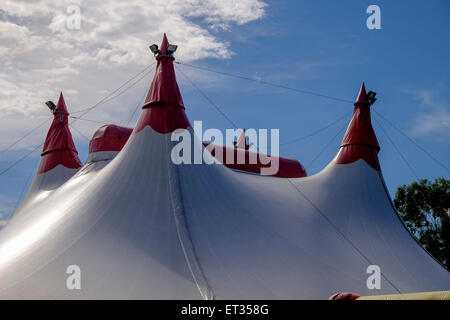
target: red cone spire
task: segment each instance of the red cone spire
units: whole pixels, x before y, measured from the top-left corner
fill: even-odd
[[[355,102],[355,106],[357,104],[365,103],[368,103],[368,100],[366,91],[365,87],[365,83],[363,82],[361,86],[360,90],[358,94],[358,96]]]
[[[371,123],[371,118],[370,107],[371,103],[365,89],[364,81],[363,82],[356,101],[354,105],[354,113],[343,139],[336,159],[336,163],[341,164],[346,164],[351,163],[359,159],[363,159],[376,170],[381,170],[377,154],[380,149],[378,142]]]
[[[82,166],[82,164],[78,157],[77,153],[68,124],[68,114],[63,95],[61,92],[54,114],[54,119],[48,132],[44,145],[42,153],[42,158],[38,170],[38,174],[46,172],[60,164],[68,168],[78,168]]]
[[[60,94],[58,102],[56,107],[54,113],[57,113],[68,114],[67,108],[65,102],[62,92],[60,92]]]
[[[169,43],[167,38],[166,33],[164,33],[162,42],[160,48],[159,48],[161,56],[162,55],[166,55],[167,53],[167,47]]]
[[[159,51],[156,56],[157,62],[155,75],[143,106],[144,110],[136,126],[135,131],[138,132],[148,125],[156,131],[160,133],[168,133],[180,128],[187,128],[190,124],[186,116],[184,109],[184,105],[176,79],[173,62],[174,58],[171,52],[166,51],[169,44],[165,33]]]
[[[243,131],[240,136],[236,143],[236,148],[238,148],[245,149],[246,145],[246,141],[245,130],[244,128]]]

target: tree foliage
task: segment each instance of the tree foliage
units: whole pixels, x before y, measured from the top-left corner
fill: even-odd
[[[403,185],[397,189],[396,196],[394,200],[394,204],[405,224],[427,250],[449,270],[450,264],[450,180],[439,178],[433,182],[423,179],[408,185]]]

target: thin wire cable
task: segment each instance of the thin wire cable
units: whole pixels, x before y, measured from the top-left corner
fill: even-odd
[[[153,71],[154,70],[149,70],[137,80],[134,82],[129,86],[122,91],[117,94],[116,95],[111,97],[103,102],[103,104],[105,103],[113,100],[120,96],[133,87],[137,84]]]
[[[126,124],[125,127],[128,127],[129,123],[131,122],[134,117],[135,113],[136,113],[140,106],[142,106],[145,98],[147,94],[148,93],[144,91],[144,93],[141,99],[140,99],[133,112]]]
[[[29,156],[35,151],[39,148],[43,146],[46,143],[44,142],[35,147],[29,152],[27,153],[23,156],[15,161],[8,167],[0,172],[0,176],[7,172],[19,163]],[[57,132],[58,131],[54,131],[52,135],[49,139],[50,140],[54,138]]]
[[[195,83],[179,68],[176,69],[181,73],[183,77],[184,77],[190,82],[193,87],[197,89],[200,94],[220,113],[234,128],[238,128],[238,126],[222,111],[220,107],[211,100]]]
[[[343,237],[345,241],[346,241],[353,247],[355,251],[359,254],[371,265],[373,265],[372,261],[355,245],[351,239],[347,237],[331,219],[304,193],[292,182],[290,178],[286,177],[288,181],[298,192],[320,215]],[[401,293],[401,291],[388,279],[386,275],[384,275],[382,271],[381,274],[386,281],[399,293]]]
[[[72,124],[78,120],[79,120],[90,111],[104,103],[113,99],[124,93],[124,92],[128,90],[144,78],[148,73],[143,76],[137,81],[123,91],[117,95],[111,98],[111,96],[140,75],[155,64],[155,62],[146,67],[137,74],[128,80],[119,87],[91,107],[74,112],[72,113],[83,113],[77,117],[73,117],[75,121],[72,121]],[[7,172],[12,168],[22,161],[43,145],[43,142],[33,149],[28,153],[14,162],[4,170],[0,171],[0,176]],[[25,137],[29,135],[41,126],[50,119],[47,120],[36,127],[14,143],[6,149],[0,152],[0,154],[7,150],[11,148],[19,142],[23,140]]]
[[[16,145],[21,141],[27,137],[35,131],[41,127],[46,123],[49,122],[47,121],[53,118],[51,117],[48,118],[37,126],[32,129],[19,139],[0,152],[0,155],[9,150]]]
[[[301,137],[282,143],[280,143],[280,146],[282,146],[295,143],[300,141],[311,137],[322,132],[332,126],[338,123],[347,117],[350,113],[351,112],[348,112],[341,117],[340,117],[334,121],[319,129],[311,133]]]
[[[400,150],[389,135],[388,134],[387,132],[378,120],[374,117],[373,118],[378,125],[381,129],[384,134],[388,139],[394,148],[405,163],[411,171],[417,180],[419,180],[419,176],[417,175],[415,171],[411,165],[404,156]]]
[[[89,122],[105,125],[108,124],[108,123],[100,121],[89,119],[76,117],[74,116],[68,116],[71,118],[84,121]]]
[[[20,158],[15,161],[8,167],[0,172],[0,176],[7,172],[12,168],[29,156],[35,151],[39,148],[43,146],[45,143],[46,142],[42,143],[37,146]],[[52,135],[49,139],[50,140],[54,138],[57,132],[58,131],[54,131]]]
[[[151,71],[150,69],[149,71],[148,71],[136,81],[134,82],[129,86],[125,88],[125,89],[114,96],[106,97],[100,101],[102,102],[100,103],[98,103],[89,108],[85,109],[78,118],[81,118],[89,112],[98,107],[110,101],[115,99],[133,87],[148,75]],[[79,113],[79,112],[80,111],[76,112]]]
[[[74,123],[68,125],[73,129],[81,136],[89,142],[90,142],[90,138],[89,138],[85,135],[78,129],[72,124]]]
[[[33,170],[30,170],[30,172],[24,184],[20,194],[12,211],[12,213],[13,215],[16,211],[22,199],[23,202],[23,197],[25,196],[25,192],[26,188],[29,184],[34,172],[35,172],[37,167],[39,163],[39,157],[37,157],[35,162],[33,166]]]
[[[17,160],[12,164],[8,167],[0,172],[0,176],[7,172],[8,171],[16,165],[26,158],[39,148],[43,146],[43,143],[41,143],[41,144],[32,149],[31,151],[26,154],[22,157]]]
[[[245,80],[259,83],[270,86],[284,89],[297,92],[299,93],[306,94],[319,97],[336,101],[346,103],[353,103],[353,101],[323,94],[307,90],[295,88],[270,82],[236,74],[215,70],[209,68],[197,66],[185,63],[179,61],[175,61],[175,63],[197,69],[215,73]]]
[[[312,160],[306,168],[309,170],[314,162],[319,158],[322,154],[331,144],[336,138],[347,126],[347,124],[345,124],[329,141]]]
[[[90,111],[104,103],[116,98],[121,94],[128,90],[144,78],[148,73],[146,74],[137,81],[123,91],[119,94],[111,98],[112,95],[117,92],[126,85],[150,68],[156,63],[154,62],[146,67],[109,94],[103,98],[91,107],[73,112],[75,114],[82,113],[79,117],[70,116],[75,119],[72,123],[73,123],[80,119]],[[28,136],[46,123],[46,122],[52,118],[48,118],[9,146],[5,149],[0,152],[2,154],[16,145]],[[33,152],[29,152],[24,158],[20,158],[17,162],[13,163],[11,166],[0,172],[0,175],[8,171],[18,163]],[[33,149],[33,151],[42,146],[43,143]]]
[[[110,97],[121,89],[129,83],[138,77],[148,69],[152,67],[155,63],[154,61],[153,63],[147,66],[131,78],[126,81],[113,91],[107,95],[95,104],[90,107],[76,111],[72,112],[72,114],[74,114],[83,113],[91,110],[109,101],[110,101]],[[85,114],[83,114],[79,117],[81,117]]]
[[[450,169],[435,157],[432,154],[422,147],[415,141],[399,128],[381,114],[375,110],[373,110],[378,116],[386,122],[397,131],[405,137],[413,144],[419,149],[448,172],[450,173]]]

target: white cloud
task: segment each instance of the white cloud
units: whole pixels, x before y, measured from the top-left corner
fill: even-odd
[[[178,44],[177,59],[187,61],[210,57],[228,60],[233,54],[228,43],[217,36],[216,30],[226,30],[235,25],[239,25],[260,19],[265,15],[266,4],[260,0],[134,0],[125,1],[105,0],[77,1],[69,0],[59,1],[2,1],[0,16],[0,151],[50,115],[42,102],[56,99],[60,90],[64,91],[69,110],[75,111],[94,104],[101,97],[153,61],[147,45],[159,42],[166,31],[170,42]],[[121,123],[135,106],[140,97],[125,94],[101,112],[89,114],[89,118]],[[78,3],[81,10],[81,30],[67,29],[67,6]],[[42,142],[46,127],[42,131],[25,140],[16,148],[28,148]],[[88,136],[95,130],[96,126],[79,122],[77,127]],[[140,90],[145,91],[150,81],[146,78],[146,85],[142,84]]]
[[[432,91],[423,89],[412,92],[414,96],[415,100],[419,102],[423,112],[420,112],[413,122],[413,126],[411,132],[416,136],[429,136],[433,135],[436,139],[447,141],[450,136],[450,104],[437,100]]]

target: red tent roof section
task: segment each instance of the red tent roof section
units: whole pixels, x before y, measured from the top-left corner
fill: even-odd
[[[231,169],[254,173],[261,174],[261,168],[270,167],[270,163],[266,164],[261,163],[258,153],[238,148],[234,148],[212,144],[208,142],[202,142],[205,147],[211,146],[209,149],[212,155],[216,157],[215,149],[222,148],[223,164],[227,167]],[[283,178],[298,178],[307,176],[306,170],[297,160],[279,157],[279,169],[277,173],[272,176]],[[233,153],[234,161],[231,163],[226,161],[228,160],[226,156],[227,152]],[[237,163],[239,152],[245,160],[244,164]],[[254,164],[250,163],[250,157],[251,153],[257,161]],[[272,156],[268,156],[271,158],[276,158]]]
[[[89,153],[103,151],[120,151],[123,147],[127,141],[133,130],[132,128],[117,126],[118,125],[109,124],[101,127],[95,132],[90,142],[89,147]]]
[[[378,142],[371,123],[370,103],[366,92],[364,83],[363,82],[354,106],[354,110],[352,118],[342,141],[339,152],[336,159],[336,163],[341,164],[349,164],[359,159],[363,159],[376,170],[381,171],[381,169],[377,155],[380,149]]]
[[[136,125],[135,131],[138,132],[148,125],[156,131],[160,133],[169,133],[180,128],[186,129],[190,124],[184,110],[184,105],[176,79],[173,62],[174,58],[172,54],[167,54],[166,48],[169,43],[165,34],[160,48],[160,52],[156,57],[157,61],[156,72],[145,101],[142,114]]]
[[[54,119],[48,132],[44,145],[42,153],[42,158],[38,170],[38,174],[46,172],[60,164],[68,168],[78,168],[82,166],[82,164],[78,157],[78,154],[74,144],[68,124],[68,115],[67,108],[62,94],[61,92],[54,114]]]

